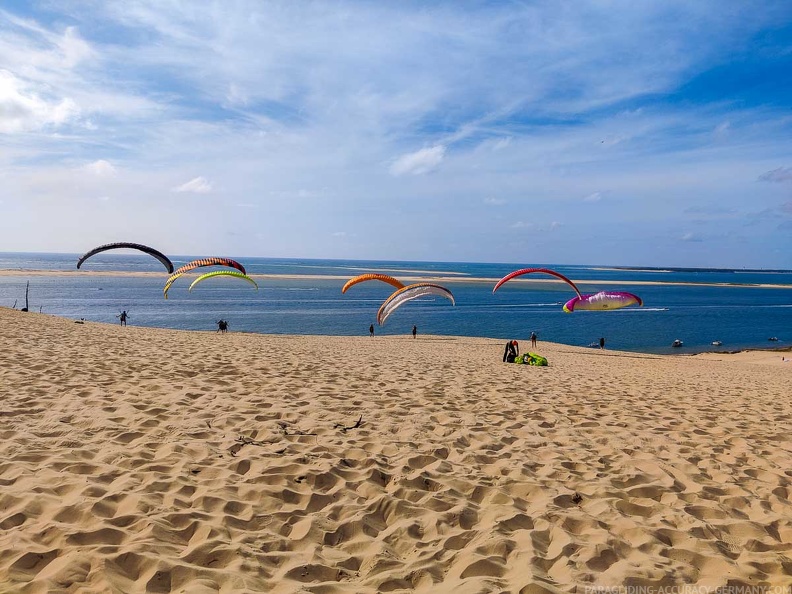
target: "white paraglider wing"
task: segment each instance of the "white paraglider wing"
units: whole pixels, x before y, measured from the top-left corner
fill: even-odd
[[[377,319],[379,325],[383,325],[388,317],[397,309],[402,305],[414,299],[430,295],[440,296],[449,299],[454,306],[455,302],[453,294],[447,289],[439,285],[428,283],[419,283],[404,287],[395,292],[383,303],[378,312]]]

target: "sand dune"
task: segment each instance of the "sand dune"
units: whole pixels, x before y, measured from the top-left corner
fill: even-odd
[[[455,592],[594,592],[585,588],[627,586],[792,586],[792,365],[741,358],[663,357],[540,344],[537,350],[551,361],[547,369],[501,364],[502,341],[443,337],[295,337],[183,332],[75,322],[43,315],[0,310],[0,592],[225,592]]]

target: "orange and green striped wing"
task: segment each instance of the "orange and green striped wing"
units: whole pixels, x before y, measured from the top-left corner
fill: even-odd
[[[200,267],[215,266],[223,266],[235,269],[243,274],[247,274],[245,268],[241,263],[229,258],[217,257],[208,257],[194,260],[177,269],[166,281],[163,291],[166,300],[168,297],[168,292],[172,284],[180,277],[190,271]]]

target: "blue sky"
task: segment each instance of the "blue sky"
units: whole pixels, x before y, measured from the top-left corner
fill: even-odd
[[[459,2],[301,2],[134,0],[59,2],[7,1],[0,5],[0,251],[80,252],[109,241],[142,241],[170,254],[662,266],[792,268],[792,4],[788,2],[635,1]]]

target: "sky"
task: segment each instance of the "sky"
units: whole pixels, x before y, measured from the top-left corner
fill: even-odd
[[[81,252],[113,240],[146,243],[170,255],[324,258],[642,266],[792,268],[792,3],[785,1],[668,0],[375,2],[371,1],[3,0],[0,4],[0,252]]]

